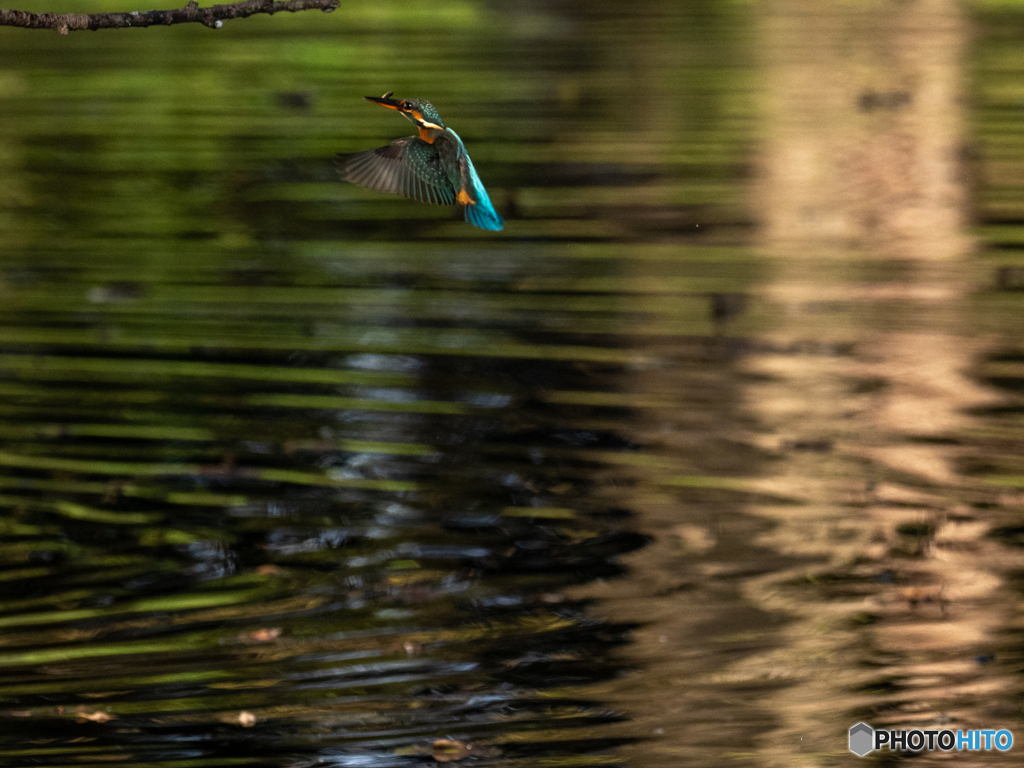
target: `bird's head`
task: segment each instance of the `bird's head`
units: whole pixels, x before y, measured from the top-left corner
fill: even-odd
[[[421,128],[444,130],[445,126],[433,105],[426,101],[413,98],[398,100],[391,98],[393,94],[389,92],[382,97],[364,97],[369,101],[397,111]]]

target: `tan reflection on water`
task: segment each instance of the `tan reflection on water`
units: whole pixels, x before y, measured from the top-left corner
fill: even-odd
[[[770,252],[819,259],[821,247],[865,247],[881,257],[958,258],[967,249],[964,234],[966,192],[961,164],[964,142],[962,59],[969,27],[960,3],[955,0],[924,0],[906,3],[869,0],[827,6],[812,0],[778,0],[766,4],[759,16],[763,74],[762,106],[764,147],[758,214],[764,229],[764,245]]]
[[[608,695],[633,715],[632,733],[650,739],[632,748],[636,765],[831,765],[850,760],[845,731],[860,719],[877,726],[1022,729],[1006,649],[1018,602],[1005,577],[1024,566],[1021,556],[986,535],[1020,509],[1019,499],[958,471],[956,462],[970,456],[971,408],[998,401],[967,376],[993,341],[975,333],[967,296],[978,284],[970,266],[965,180],[960,160],[965,139],[963,58],[970,25],[956,0],[827,4],[803,0],[766,2],[758,16],[762,93],[760,174],[753,194],[767,276],[755,293],[756,351],[733,364],[711,349],[702,363],[704,381],[716,399],[703,423],[684,423],[668,409],[655,414],[639,442],[717,462],[719,474],[761,479],[737,484],[746,493],[707,488],[672,491],[655,469],[637,474],[634,506],[657,541],[628,559],[633,573],[623,581],[590,588],[613,618],[642,622],[629,654],[646,672],[615,683]],[[678,365],[637,377],[638,394],[664,396],[696,381],[681,348],[662,351]],[[984,764],[1006,764],[1013,754],[984,753]],[[753,459],[750,446],[763,450],[771,461]],[[924,752],[925,763],[949,756]]]

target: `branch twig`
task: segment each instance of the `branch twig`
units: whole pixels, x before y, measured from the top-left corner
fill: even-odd
[[[21,11],[0,9],[0,26],[11,26],[35,29],[53,29],[65,35],[70,31],[167,25],[186,23],[201,23],[212,28],[220,28],[225,20],[242,18],[261,13],[273,14],[282,11],[294,12],[308,10],[332,11],[340,5],[340,0],[246,0],[226,5],[216,5],[200,9],[197,0],[191,0],[184,8],[164,11],[82,14],[35,14]]]

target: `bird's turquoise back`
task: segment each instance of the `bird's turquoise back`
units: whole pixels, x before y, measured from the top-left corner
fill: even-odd
[[[464,219],[473,225],[487,230],[498,231],[503,229],[504,220],[497,212],[490,199],[460,138],[454,130],[447,128],[446,132],[451,135],[458,144],[459,152],[458,162],[459,168],[459,178],[452,180],[457,189],[465,189],[476,203],[464,205]]]

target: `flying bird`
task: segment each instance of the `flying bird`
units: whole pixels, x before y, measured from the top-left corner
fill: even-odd
[[[502,230],[504,221],[493,206],[460,137],[450,128],[446,127],[433,105],[426,101],[412,98],[395,100],[390,92],[381,97],[364,97],[369,101],[397,111],[417,126],[419,135],[398,139],[385,147],[348,154],[337,154],[337,170],[342,179],[375,191],[398,194],[424,202],[442,205],[462,204],[464,211],[464,219],[474,226],[493,231]]]

